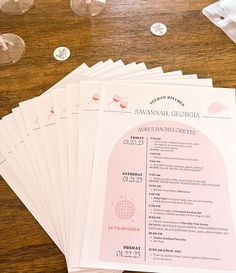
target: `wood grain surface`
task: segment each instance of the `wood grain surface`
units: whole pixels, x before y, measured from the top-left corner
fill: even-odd
[[[37,0],[33,9],[24,15],[18,16],[11,16],[0,13],[0,32],[6,33],[11,32],[18,34],[25,40],[27,48],[23,59],[14,65],[0,68],[0,113],[1,117],[9,113],[19,102],[39,95],[83,62],[92,65],[100,60],[105,60],[110,58],[114,60],[123,59],[126,63],[135,62],[145,62],[149,68],[156,66],[162,66],[167,71],[182,69],[184,73],[196,73],[201,77],[212,77],[216,86],[227,87],[236,87],[236,45],[219,29],[212,24],[201,12],[202,8],[214,2],[210,0],[108,0],[105,13],[93,18],[83,18],[76,15],[71,11],[68,0]],[[41,272],[54,273],[67,273],[64,257],[46,234],[5,182],[1,179],[0,188],[0,273],[37,273]],[[57,62],[52,55],[55,48],[60,46],[67,46],[71,51],[71,58],[65,62]],[[150,25],[155,22],[164,22],[168,28],[168,33],[162,37],[156,37],[149,32]]]

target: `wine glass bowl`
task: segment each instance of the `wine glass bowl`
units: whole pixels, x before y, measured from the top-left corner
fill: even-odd
[[[91,99],[88,104],[90,105],[91,103],[95,102],[95,103],[99,102],[100,98],[100,94],[96,92],[96,93],[93,94]]]
[[[122,111],[123,112],[128,106],[128,101],[124,101],[124,100],[120,102],[120,107]]]
[[[92,98],[94,101],[98,101],[100,99],[100,95],[97,93],[95,93]]]
[[[120,102],[121,98],[119,95],[115,95],[112,100],[108,105],[112,105],[114,102],[115,104]]]
[[[23,14],[29,10],[34,6],[34,0],[0,0],[0,7],[3,12],[10,15],[18,15]]]

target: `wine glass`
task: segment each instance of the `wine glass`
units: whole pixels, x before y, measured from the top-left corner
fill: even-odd
[[[9,33],[1,34],[0,32],[0,66],[11,64],[12,64],[20,60],[23,55],[25,51],[25,44],[22,38],[15,34]]]
[[[121,98],[119,95],[115,95],[112,100],[108,105],[113,105],[111,104],[116,103],[120,102]]]
[[[88,104],[90,105],[92,102],[96,102],[97,103],[100,99],[100,94],[96,92],[97,93],[94,93],[91,99]]]
[[[120,107],[122,111],[123,113],[124,111],[128,106],[128,101],[122,100],[120,103]]]
[[[88,17],[97,15],[101,13],[105,8],[106,0],[70,0],[71,9],[77,14],[81,16],[86,16]]]
[[[26,12],[32,8],[34,4],[34,0],[0,0],[0,7],[3,12],[10,15],[17,15],[22,14]]]
[[[25,44],[22,38],[17,35],[12,33],[8,33],[2,34],[0,32],[0,66],[11,64],[12,64],[16,62],[21,59],[25,51]],[[34,4],[34,0],[0,0],[0,9],[5,13],[11,15],[18,15],[22,14],[26,12],[32,8]]]
[[[54,108],[52,105],[50,108],[49,115],[48,114],[47,118],[49,121],[54,114],[55,114],[54,109]]]

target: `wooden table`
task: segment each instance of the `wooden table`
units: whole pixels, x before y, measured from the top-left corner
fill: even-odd
[[[21,101],[37,96],[47,89],[83,62],[92,65],[100,60],[105,60],[110,58],[114,60],[123,59],[126,63],[133,62],[145,62],[149,67],[162,66],[167,71],[182,69],[184,73],[196,73],[201,77],[212,77],[216,86],[229,87],[236,87],[236,46],[226,35],[203,16],[201,12],[202,8],[214,2],[213,0],[109,0],[105,13],[91,19],[76,16],[70,9],[69,0],[37,0],[35,8],[21,16],[10,16],[0,13],[0,32],[15,32],[25,40],[27,48],[24,58],[16,64],[0,69],[0,115],[4,116]],[[0,272],[7,273],[49,272],[66,273],[66,266],[63,256],[39,225],[3,180],[1,180],[0,187]],[[52,56],[54,49],[60,46],[66,46],[70,49],[72,54],[69,60],[65,62],[57,62]],[[168,33],[162,37],[156,37],[149,32],[150,25],[155,22],[164,22],[168,28]]]

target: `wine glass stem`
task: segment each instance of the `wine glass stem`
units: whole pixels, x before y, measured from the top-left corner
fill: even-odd
[[[0,46],[3,51],[7,51],[9,46],[8,43],[1,33],[0,34]]]
[[[16,4],[16,5],[19,11],[20,9],[21,11],[21,0],[12,0],[13,3]]]

